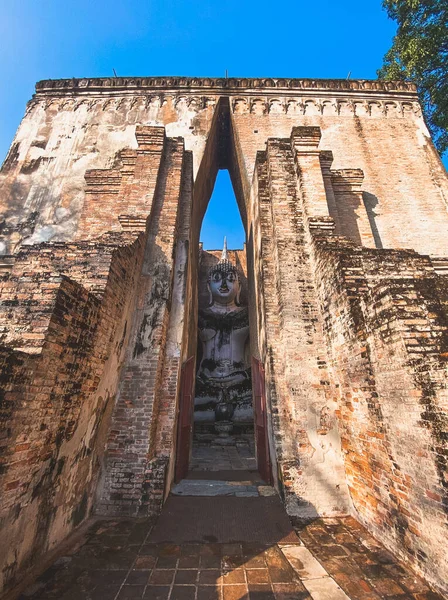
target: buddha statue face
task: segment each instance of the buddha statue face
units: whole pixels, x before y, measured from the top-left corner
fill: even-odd
[[[237,272],[234,266],[228,261],[221,261],[210,271],[208,284],[210,295],[210,306],[216,303],[223,306],[233,304],[239,304],[240,284]]]

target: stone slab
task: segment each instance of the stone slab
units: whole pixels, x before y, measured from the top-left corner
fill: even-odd
[[[351,600],[332,578],[328,577],[320,577],[322,578],[302,580],[304,585],[314,600]]]
[[[243,483],[238,485],[233,482],[226,482],[210,480],[183,480],[173,488],[171,492],[174,496],[226,496],[249,497],[255,497],[259,495],[257,486]]]
[[[282,551],[286,558],[302,580],[314,579],[328,576],[327,572],[307,548],[303,546],[293,545],[295,546],[282,546]]]

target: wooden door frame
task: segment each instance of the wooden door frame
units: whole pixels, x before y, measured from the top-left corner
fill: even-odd
[[[194,368],[196,359],[192,356],[183,363],[181,368],[180,383],[180,391],[177,415],[176,461],[175,462],[175,472],[174,479],[176,483],[185,477],[188,471],[190,459],[194,408],[194,400],[193,395],[195,380],[195,375]]]
[[[267,483],[271,485],[273,481],[268,430],[267,405],[265,379],[265,371],[263,363],[253,355],[252,360],[252,377],[254,408],[254,432],[255,436],[257,459],[257,467],[260,474]]]

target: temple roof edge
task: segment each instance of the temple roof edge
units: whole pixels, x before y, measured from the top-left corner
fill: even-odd
[[[352,92],[373,93],[401,94],[416,96],[416,87],[414,83],[407,81],[386,81],[362,79],[318,79],[278,78],[213,78],[177,77],[121,77],[42,80],[36,83],[36,95],[79,94],[93,92],[97,93],[113,91],[126,91],[135,92],[139,90],[168,91],[176,92],[180,91],[198,93],[202,90],[206,93],[215,93],[224,95],[245,94],[255,91],[272,95],[275,91],[280,92],[338,92],[348,93]]]

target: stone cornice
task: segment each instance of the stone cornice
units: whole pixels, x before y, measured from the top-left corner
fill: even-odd
[[[112,78],[95,78],[48,80],[39,81],[36,85],[36,95],[57,96],[55,95],[125,94],[151,91],[156,92],[193,93],[228,95],[243,94],[243,95],[264,94],[290,95],[299,93],[303,95],[319,93],[337,95],[381,95],[406,97],[413,100],[417,98],[415,84],[408,82],[394,81],[330,79],[258,78],[202,78],[180,77],[116,77]]]

